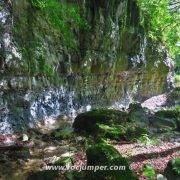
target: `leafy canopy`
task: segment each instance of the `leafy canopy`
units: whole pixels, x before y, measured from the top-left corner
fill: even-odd
[[[180,28],[179,24],[180,20],[180,15],[179,13],[174,11],[174,12],[170,10],[169,5],[169,0],[137,0],[138,4],[140,8],[141,16],[141,23],[144,27],[147,33],[148,37],[149,37],[156,41],[159,41],[169,50],[170,54],[174,57],[178,52],[179,54],[179,47],[177,46],[177,42],[180,41],[179,36],[180,38]]]

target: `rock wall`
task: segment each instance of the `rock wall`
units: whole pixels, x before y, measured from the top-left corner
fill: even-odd
[[[69,6],[74,7],[79,9],[80,15],[86,25],[83,27],[79,25],[75,25],[71,22],[67,21],[70,25],[64,30],[49,23],[48,15],[52,10],[47,12],[32,6],[29,0],[16,0],[9,4],[5,1],[0,0],[0,4],[0,40],[1,44],[0,57],[1,66],[0,83],[0,132],[5,133],[22,130],[30,126],[34,126],[36,122],[48,117],[62,115],[73,117],[79,112],[88,110],[92,107],[97,107],[110,106],[118,108],[124,106],[128,106],[129,102],[136,100],[142,101],[154,95],[160,94],[166,91],[166,78],[169,71],[169,68],[166,62],[168,59],[167,54],[163,47],[157,42],[152,42],[146,35],[145,31],[139,21],[140,14],[135,0],[98,0],[72,1],[60,2]],[[67,17],[61,16],[62,20]],[[50,74],[54,74],[53,78]]]

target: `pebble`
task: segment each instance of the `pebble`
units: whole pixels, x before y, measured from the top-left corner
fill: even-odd
[[[168,179],[161,174],[158,174],[157,176],[157,180],[166,180]]]

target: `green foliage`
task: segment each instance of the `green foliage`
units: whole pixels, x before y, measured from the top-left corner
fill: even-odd
[[[169,7],[169,0],[158,0],[160,1],[154,0],[138,0],[138,4],[140,8],[141,16],[141,23],[144,27],[149,37],[158,42],[160,41],[162,43],[166,46],[173,57],[178,53],[179,53],[179,47],[176,45],[179,40],[180,34],[180,28],[179,24],[180,20],[180,15],[176,12],[171,12],[168,7]]]
[[[156,173],[153,167],[149,165],[146,165],[143,169],[143,175],[145,176],[150,180],[154,179],[156,175]]]
[[[180,74],[176,74],[175,77],[175,82],[177,86],[180,86]]]
[[[138,142],[145,145],[157,145],[159,143],[157,139],[153,138],[150,138],[148,134],[143,134],[138,138]]]
[[[169,161],[165,170],[164,173],[168,180],[169,179],[178,180],[180,176],[180,158],[177,158],[173,159]]]

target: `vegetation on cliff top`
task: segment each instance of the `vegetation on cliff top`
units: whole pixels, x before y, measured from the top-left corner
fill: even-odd
[[[138,4],[139,4],[140,12],[141,23],[145,29],[148,36],[154,40],[158,42],[160,42],[168,49],[171,56],[175,57],[176,54],[180,52],[178,47],[177,44],[180,40],[179,38],[180,36],[180,28],[179,24],[180,20],[180,14],[176,11],[172,11],[174,10],[170,8],[170,5],[169,0],[158,0],[160,1],[154,0],[137,0]]]

